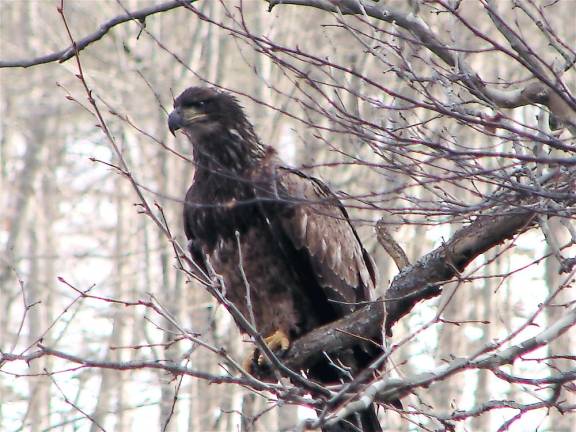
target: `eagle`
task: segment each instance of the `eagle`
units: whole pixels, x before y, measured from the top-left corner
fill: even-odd
[[[183,220],[189,251],[195,263],[205,269],[208,264],[222,278],[222,294],[255,328],[272,350],[286,350],[292,341],[320,326],[338,319],[354,311],[364,302],[371,300],[376,284],[376,268],[351,222],[346,209],[327,185],[320,180],[282,163],[273,149],[261,143],[237,98],[229,93],[215,88],[202,86],[188,88],[174,100],[174,110],[169,114],[168,127],[172,134],[179,130],[190,140],[195,168],[192,183],[184,199]],[[305,371],[308,377],[322,384],[336,383],[346,379],[346,369],[355,374],[370,364],[381,352],[380,342],[367,344],[360,339],[358,345],[349,352],[336,353],[330,360],[325,358]],[[373,406],[323,431],[381,431]],[[242,323],[236,322],[243,332]]]

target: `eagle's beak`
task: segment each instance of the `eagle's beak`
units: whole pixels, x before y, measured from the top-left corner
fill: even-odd
[[[183,125],[183,120],[181,116],[177,110],[173,110],[170,114],[168,118],[168,126],[171,133],[174,137],[176,131],[182,127]]]

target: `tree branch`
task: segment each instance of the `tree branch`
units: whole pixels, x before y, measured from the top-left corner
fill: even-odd
[[[144,8],[134,12],[126,12],[125,14],[119,15],[102,24],[96,31],[86,36],[72,44],[67,48],[42,56],[30,59],[10,60],[0,60],[0,68],[12,68],[19,67],[26,68],[37,65],[49,63],[57,61],[60,63],[64,62],[75,56],[75,53],[80,51],[102,38],[105,35],[114,27],[120,24],[130,21],[139,21],[139,25],[144,25],[144,21],[148,16],[180,7],[194,2],[197,0],[172,0],[167,2]]]
[[[523,199],[516,193],[516,198],[507,201],[514,204],[507,204],[496,207],[491,213],[478,216],[474,222],[456,232],[451,239],[420,259],[414,264],[404,269],[395,277],[385,295],[387,314],[385,328],[387,336],[391,335],[391,328],[398,320],[411,311],[414,305],[421,300],[430,298],[440,293],[440,289],[434,290],[425,287],[433,287],[436,283],[450,280],[465,269],[468,264],[481,254],[516,235],[521,233],[533,224],[535,217],[539,214],[538,209],[534,208],[540,198],[536,196],[531,196],[527,199]],[[560,179],[560,172],[552,173],[545,183],[557,182],[554,192],[569,192],[574,189],[575,180],[573,174]],[[575,196],[564,204],[570,205],[576,200]]]
[[[401,398],[415,388],[429,386],[435,382],[445,379],[457,373],[472,369],[486,369],[494,371],[499,367],[512,363],[519,357],[548,344],[553,340],[559,337],[576,323],[576,309],[571,309],[559,320],[535,336],[498,352],[483,355],[473,354],[466,358],[457,358],[447,364],[406,379],[381,379],[367,387],[359,398],[345,405],[333,416],[328,419],[327,424],[333,424],[355,412],[365,409],[376,399],[386,402]],[[567,375],[559,382],[567,382],[571,380],[571,375]],[[548,406],[556,401],[557,397],[550,400]],[[480,353],[487,348],[483,347]]]
[[[457,68],[459,72],[458,77],[462,83],[470,92],[481,100],[500,108],[514,108],[531,104],[541,104],[547,106],[555,116],[562,120],[576,135],[576,111],[574,107],[574,99],[569,95],[560,92],[541,73],[538,77],[542,82],[532,82],[525,86],[509,90],[501,90],[488,87],[477,73],[447,45],[440,40],[421,18],[411,13],[407,14],[378,2],[358,0],[266,0],[269,4],[269,10],[278,5],[293,5],[306,6],[344,15],[363,15],[397,25],[414,35],[420,42],[424,46],[452,68]],[[495,47],[516,59],[521,60],[518,56],[501,46]],[[452,13],[462,20],[460,16],[446,5],[441,3],[445,7]],[[545,95],[545,97],[535,97],[539,94]],[[476,30],[469,27],[472,32]]]
[[[421,300],[430,298],[440,293],[440,289],[434,292],[413,296],[408,295],[421,291],[425,287],[440,282],[448,281],[465,269],[468,264],[478,256],[495,246],[521,232],[531,224],[536,214],[530,210],[519,209],[508,214],[481,215],[469,225],[457,231],[451,239],[423,257],[413,265],[405,269],[396,276],[386,294],[388,314],[385,327],[387,335],[391,336],[391,328],[398,320],[411,311],[414,305]]]
[[[381,331],[384,315],[383,300],[370,303],[361,309],[338,320],[318,328],[294,341],[282,359],[285,366],[293,370],[298,370],[311,365],[322,357],[324,352],[330,354],[358,344],[359,340],[374,339],[378,338]]]
[[[385,314],[383,305],[386,304],[385,332],[390,336],[393,325],[411,310],[420,301],[437,296],[441,293],[441,288],[435,283],[448,281],[466,268],[478,256],[508,239],[523,232],[532,226],[539,210],[533,207],[537,202],[538,196],[522,200],[518,194],[514,194],[508,201],[518,203],[501,205],[488,214],[478,216],[472,223],[456,232],[447,242],[424,256],[415,263],[404,268],[393,280],[385,296],[385,300],[376,301],[339,320],[312,331],[294,342],[283,358],[284,365],[293,370],[304,368],[320,358],[323,352],[332,353],[352,346],[358,343],[358,338],[375,338],[380,333]],[[557,172],[550,174],[545,184],[557,181],[556,193],[574,190],[574,178],[569,176],[563,177]],[[571,202],[576,201],[576,197]]]
[[[398,269],[401,270],[410,265],[408,257],[402,248],[394,239],[386,227],[386,223],[385,218],[381,218],[377,223],[375,228],[378,241],[388,254],[394,261]]]

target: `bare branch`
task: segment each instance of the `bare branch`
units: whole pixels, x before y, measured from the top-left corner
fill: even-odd
[[[73,43],[67,48],[42,56],[30,59],[8,60],[0,60],[0,68],[14,68],[18,67],[27,68],[33,66],[54,62],[62,63],[74,57],[75,53],[81,51],[104,36],[114,27],[120,24],[131,21],[136,21],[139,25],[144,26],[147,17],[157,13],[164,12],[195,2],[197,0],[172,0],[167,2],[144,8],[134,12],[129,12],[115,17],[101,24],[98,30]]]
[[[449,47],[438,38],[422,19],[413,14],[405,14],[386,5],[369,1],[357,0],[267,0],[270,9],[277,5],[296,5],[312,7],[330,12],[336,12],[345,15],[365,15],[386,22],[398,25],[417,37],[422,44],[441,59],[449,66],[460,70],[459,79],[473,95],[490,104],[502,108],[513,108],[536,103],[546,105],[557,116],[562,118],[576,130],[576,108],[572,97],[557,91],[555,86],[550,83],[545,76],[539,74],[538,78],[544,82],[505,91],[488,87],[477,73]],[[567,105],[560,108],[557,99],[552,103],[551,93],[555,93],[557,97]],[[546,97],[535,100],[534,85],[538,88],[537,93],[545,92]],[[439,2],[461,20],[456,10],[441,2]],[[505,52],[509,55],[519,58],[509,51]]]
[[[376,232],[378,241],[394,261],[398,269],[401,270],[406,267],[410,265],[409,259],[404,251],[398,243],[394,239],[386,227],[386,224],[384,218],[381,218],[378,222],[376,226]]]
[[[532,224],[538,213],[537,209],[532,207],[538,199],[533,196],[523,201],[518,195],[516,199],[507,200],[510,204],[498,207],[489,214],[479,215],[474,222],[456,232],[452,238],[438,248],[421,258],[413,265],[406,268],[396,276],[386,294],[387,317],[385,327],[387,335],[391,335],[391,328],[401,317],[408,313],[417,302],[423,299],[430,298],[430,292],[425,291],[415,296],[410,296],[428,286],[448,280],[464,270],[469,263],[482,253],[524,231]],[[574,186],[574,178],[568,176],[559,186],[558,191],[570,191]],[[549,180],[558,180],[555,173]],[[439,294],[439,289],[434,295]]]
[[[366,408],[376,399],[381,399],[385,401],[390,401],[401,397],[416,387],[427,387],[434,382],[469,369],[486,369],[494,371],[499,367],[512,363],[519,357],[549,343],[560,336],[576,323],[576,309],[572,309],[559,320],[534,337],[495,353],[477,356],[473,355],[468,358],[460,358],[436,369],[419,374],[405,380],[393,379],[386,379],[380,380],[368,386],[357,400],[346,405],[326,422],[332,424],[348,416],[353,413]],[[572,374],[567,374],[563,383],[571,380]]]

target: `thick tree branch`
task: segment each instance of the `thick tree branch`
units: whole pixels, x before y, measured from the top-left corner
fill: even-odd
[[[424,256],[415,263],[406,267],[394,278],[383,301],[374,302],[339,320],[319,328],[296,340],[284,357],[284,364],[289,368],[295,370],[309,365],[319,358],[323,352],[331,353],[347,348],[358,342],[358,337],[373,338],[379,334],[385,314],[383,305],[385,304],[387,313],[385,327],[387,334],[391,336],[391,329],[396,322],[410,311],[419,301],[437,296],[441,293],[441,288],[435,284],[450,280],[466,268],[479,255],[530,228],[539,212],[534,206],[539,198],[533,196],[522,200],[519,195],[515,195],[509,200],[518,204],[501,205],[488,214],[478,216],[472,223],[456,232],[447,242]],[[546,183],[556,182],[555,192],[573,191],[575,187],[573,177],[551,173]],[[571,202],[576,201],[576,197]]]
[[[395,277],[385,296],[388,315],[385,328],[387,334],[391,336],[391,328],[400,318],[408,313],[418,301],[431,297],[425,294],[413,296],[408,295],[420,291],[427,286],[449,280],[464,270],[468,264],[478,256],[495,246],[521,232],[531,224],[536,214],[530,210],[516,209],[507,214],[480,215],[476,220],[469,225],[457,231],[451,239],[423,257],[413,265],[406,268]]]
[[[102,24],[96,31],[86,36],[64,49],[42,56],[30,59],[8,60],[0,60],[0,68],[13,68],[18,67],[27,68],[33,66],[57,61],[61,63],[74,57],[75,53],[80,51],[102,38],[105,35],[114,27],[120,24],[130,21],[139,21],[141,25],[144,25],[144,21],[148,16],[180,7],[194,2],[197,0],[172,0],[167,2],[144,8],[134,12],[126,12],[125,14],[119,15]]]
[[[395,277],[385,295],[387,314],[385,328],[386,334],[390,336],[392,326],[412,309],[417,302],[439,294],[440,290],[426,289],[440,282],[448,281],[464,270],[470,262],[483,253],[510,238],[521,233],[533,224],[538,212],[536,206],[540,197],[533,195],[523,199],[519,194],[506,201],[512,203],[498,206],[488,214],[479,215],[472,223],[456,232],[451,239],[421,258],[414,264],[405,268]],[[571,193],[574,189],[574,174],[562,176],[558,172],[551,173],[545,183],[557,182],[554,191]],[[576,196],[564,202],[566,206],[570,205],[576,200]]]
[[[352,346],[358,344],[359,340],[374,339],[379,337],[384,319],[384,309],[382,300],[371,303],[359,310],[339,320],[318,328],[295,341],[283,358],[283,364],[294,371],[309,366],[322,357],[324,352],[330,354]]]

